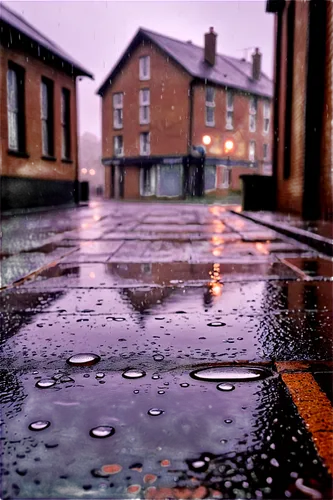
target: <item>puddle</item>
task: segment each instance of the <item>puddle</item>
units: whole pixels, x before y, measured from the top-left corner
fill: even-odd
[[[205,381],[211,381],[215,382],[226,381],[254,381],[272,376],[273,372],[265,368],[241,367],[242,366],[232,367],[210,367],[201,369],[191,372],[190,376],[195,379]],[[235,387],[225,384],[221,385],[220,390],[231,390]]]

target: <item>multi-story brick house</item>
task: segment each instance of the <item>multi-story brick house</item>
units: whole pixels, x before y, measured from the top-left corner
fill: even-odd
[[[257,48],[253,56],[253,63],[227,56],[216,54],[216,35],[212,28],[205,36],[205,47],[201,48],[189,42],[181,42],[144,29],[140,29],[98,91],[102,99],[102,161],[106,168],[106,195],[110,197],[137,198],[149,196],[164,197],[182,197],[188,194],[200,194],[204,183],[206,193],[221,193],[240,188],[239,174],[248,173],[268,173],[271,165],[271,106],[273,83],[261,70],[261,54]]]
[[[300,2],[293,0],[268,0],[266,11],[275,13],[275,77],[273,165],[273,178],[275,186],[275,203],[277,211],[294,213],[302,216],[306,219],[332,219],[333,215],[333,117],[332,113],[333,91],[332,69],[333,63],[333,5],[331,1],[320,1]]]
[[[77,128],[76,105],[76,81],[79,76],[93,76],[61,49],[1,2],[0,11],[0,122],[1,210],[77,202],[78,184]]]

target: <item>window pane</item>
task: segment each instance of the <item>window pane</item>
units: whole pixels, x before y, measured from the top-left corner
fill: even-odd
[[[46,120],[42,120],[42,151],[44,155],[48,155],[49,151],[48,129]]]
[[[232,127],[233,125],[233,111],[227,111],[227,125],[228,127]]]
[[[214,124],[214,108],[208,107],[207,105],[206,110],[206,123]]]
[[[233,107],[233,95],[231,91],[228,91],[227,94],[227,107],[228,109],[232,109]]]
[[[41,88],[41,118],[47,120],[48,118],[48,90],[47,85],[43,82],[42,81]]]
[[[18,134],[18,115],[16,112],[8,111],[8,147],[13,150],[18,151],[19,147]]]
[[[208,165],[210,166],[205,166],[204,177],[205,187],[205,191],[211,190],[215,189],[216,183],[216,166],[214,165]]]
[[[159,166],[159,181],[158,192],[159,196],[180,196],[182,193],[182,165],[169,165],[165,166]]]
[[[212,87],[206,87],[206,102],[213,103],[214,103],[214,88]]]
[[[8,70],[7,75],[7,102],[8,110],[10,111],[17,112],[18,110],[18,94],[17,75],[15,71],[13,70]]]

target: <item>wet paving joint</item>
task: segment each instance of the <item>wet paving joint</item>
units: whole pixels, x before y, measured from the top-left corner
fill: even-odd
[[[19,275],[23,280],[1,292],[0,309],[2,332],[0,341],[1,461],[1,499],[26,498],[108,498],[117,499],[254,498],[279,499],[332,498],[330,470],[333,462],[330,446],[333,428],[330,384],[332,369],[332,261],[260,225],[229,211],[227,207],[172,204],[99,203],[77,211],[28,216],[6,220],[4,229],[7,239],[2,260],[7,260],[6,283],[11,285]],[[22,236],[23,229],[30,232],[26,241]],[[38,266],[38,273],[28,276]]]

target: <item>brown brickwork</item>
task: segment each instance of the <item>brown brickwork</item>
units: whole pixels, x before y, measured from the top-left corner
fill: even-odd
[[[332,2],[300,2],[293,0],[286,0],[286,2],[275,2],[276,15],[276,35],[280,32],[280,36],[276,36],[275,62],[275,73],[277,77],[274,113],[277,115],[275,148],[273,164],[274,174],[276,178],[276,210],[283,212],[299,214],[306,218],[332,219],[332,213],[332,55],[333,50],[332,31]],[[291,35],[293,41],[292,50],[288,54],[288,39]],[[285,105],[290,88],[292,96],[290,106]],[[288,60],[292,62],[292,71],[288,73]],[[292,22],[288,13],[294,8],[294,14]],[[315,36],[319,31],[321,36]]]
[[[30,56],[28,57],[23,53],[0,46],[0,97],[1,101],[0,112],[0,120],[1,132],[0,141],[2,164],[2,176],[63,181],[74,181],[77,177],[77,151],[76,92],[75,79],[57,70]],[[8,154],[7,93],[6,78],[9,60],[25,68],[25,93],[26,151],[29,156],[28,158],[19,158]],[[42,151],[40,105],[40,91],[41,79],[44,76],[54,81],[54,113],[55,161],[46,161],[42,159]],[[61,161],[61,109],[60,105],[61,91],[63,87],[70,91],[71,141],[71,159],[74,163],[65,163]]]
[[[233,130],[228,130],[226,126],[226,88],[215,86],[215,127],[208,127],[205,123],[205,85],[193,79],[179,64],[165,54],[161,49],[151,42],[141,41],[130,53],[130,58],[115,72],[111,84],[103,86],[101,93],[102,97],[102,158],[111,164],[115,158],[114,145],[114,136],[123,136],[124,160],[129,159],[125,169],[124,198],[140,198],[139,176],[138,172],[141,165],[140,159],[136,160],[137,170],[129,163],[131,159],[140,157],[140,132],[150,132],[150,156],[160,158],[155,162],[163,164],[162,157],[180,157],[179,164],[191,151],[190,146],[203,145],[203,135],[211,136],[211,144],[206,147],[206,156],[209,160],[216,158],[216,164],[228,165],[225,149],[225,142],[229,139],[233,140],[235,146],[230,155],[232,166],[232,180],[230,188],[234,190],[241,190],[239,175],[245,173],[263,173],[263,158],[264,144],[268,144],[268,156],[264,164],[271,164],[272,108],[269,132],[265,134],[263,117],[264,97],[258,97],[256,132],[249,132],[249,110],[250,96],[237,90],[234,95]],[[139,125],[139,89],[150,89],[150,123],[146,125]],[[123,128],[114,129],[113,118],[113,97],[114,93],[123,93]],[[150,79],[146,81],[139,81],[139,58],[143,56],[150,56]],[[249,140],[254,140],[256,144],[255,160],[257,164],[257,168],[249,168]],[[223,181],[217,176],[216,184],[218,193],[228,192],[221,187]],[[106,197],[113,196],[112,189],[106,185]],[[111,182],[111,174],[107,173],[106,182]],[[243,166],[235,166],[235,162],[240,162]],[[122,160],[116,160],[117,164],[121,164]]]

